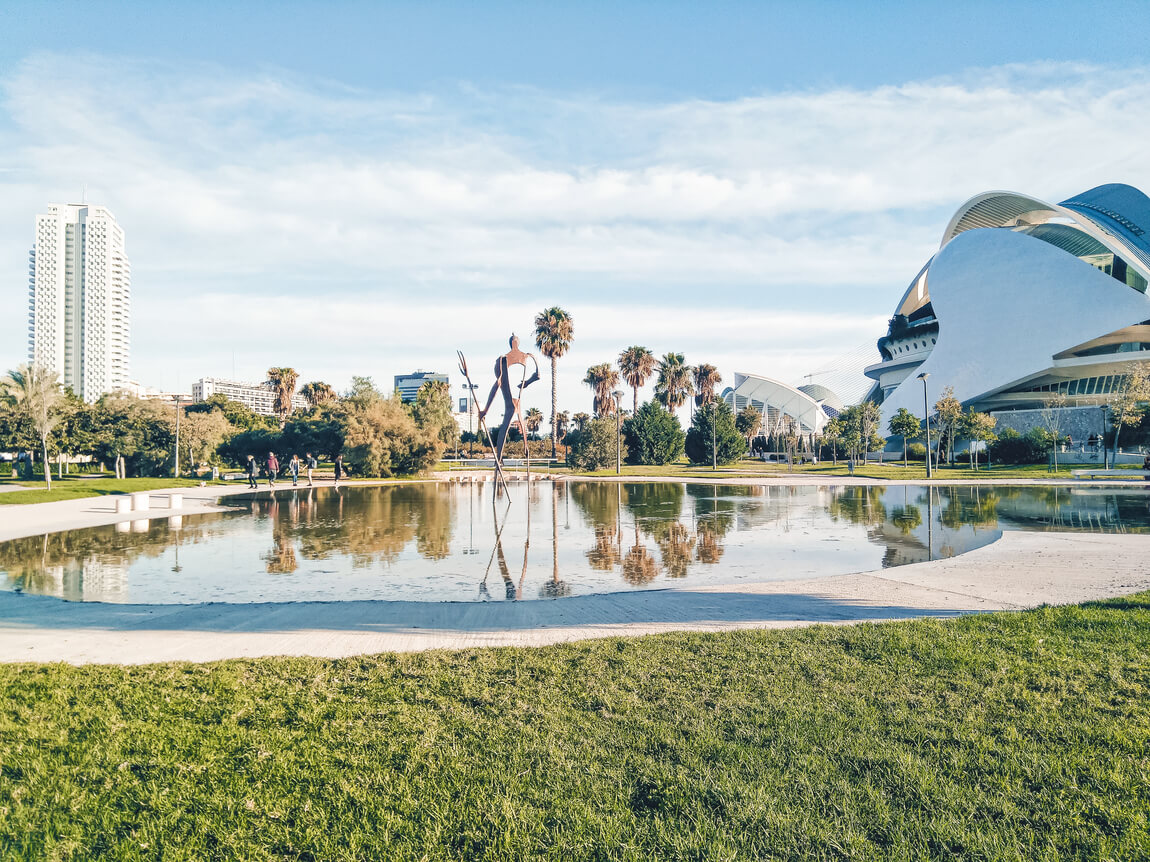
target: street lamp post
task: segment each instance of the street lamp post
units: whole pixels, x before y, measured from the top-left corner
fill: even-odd
[[[180,395],[177,394],[175,398],[176,419],[175,438],[174,473],[174,478],[179,478],[179,447],[180,425]]]
[[[617,425],[617,456],[616,471],[617,475],[621,475],[621,400],[624,394],[621,390],[617,390],[612,393],[615,401]]]
[[[1104,469],[1109,469],[1108,451],[1105,439],[1106,427],[1108,423],[1108,405],[1104,404],[1100,408],[1102,411],[1102,428],[1099,438],[1099,442],[1102,448],[1104,463]]]
[[[712,467],[713,471],[717,471],[717,457],[716,434],[717,412],[717,401],[711,400],[712,426]]]
[[[928,480],[932,478],[931,448],[929,426],[929,402],[927,392],[927,379],[930,375],[924,372],[917,375],[917,379],[921,380],[923,385],[924,399],[924,423],[926,434],[926,454],[927,476]]]
[[[469,390],[468,403],[468,423],[469,445],[469,457],[474,457],[474,446],[475,436],[472,431],[472,414],[475,407],[475,403],[474,390],[477,388],[475,384],[465,384]]]

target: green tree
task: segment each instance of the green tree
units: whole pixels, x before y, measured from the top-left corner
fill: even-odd
[[[1114,428],[1113,450],[1117,455],[1119,438],[1122,427],[1138,425],[1145,410],[1144,404],[1150,399],[1150,371],[1141,363],[1130,363],[1119,384],[1112,393],[1109,404],[1111,421]]]
[[[532,407],[524,414],[524,422],[528,434],[534,439],[542,423],[544,417],[542,413],[538,408]]]
[[[963,414],[963,408],[961,403],[954,395],[953,387],[947,386],[943,391],[941,396],[934,406],[942,432],[945,436],[947,451],[947,463],[953,463],[954,440],[958,430],[958,425]]]
[[[217,410],[222,413],[231,425],[238,431],[250,430],[254,428],[268,427],[274,422],[270,418],[257,414],[241,402],[229,399],[225,395],[217,393],[205,400],[190,405],[185,409],[186,414],[205,413]]]
[[[901,408],[892,416],[888,424],[889,432],[893,435],[899,436],[902,441],[904,456],[904,469],[907,465],[907,444],[908,438],[917,437],[921,429],[921,422],[915,415],[905,408]]]
[[[691,368],[695,393],[695,404],[699,407],[705,407],[715,399],[715,388],[722,380],[721,376],[715,366],[708,364],[700,364]]]
[[[344,395],[342,399],[357,407],[364,407],[373,402],[385,400],[383,394],[375,385],[371,376],[352,376],[350,389]]]
[[[267,382],[272,386],[275,395],[274,406],[275,413],[283,423],[291,415],[293,407],[292,400],[298,379],[298,373],[291,367],[272,367],[267,370]]]
[[[0,392],[7,403],[27,419],[40,442],[46,486],[51,490],[51,472],[48,461],[48,438],[60,420],[60,406],[63,396],[55,373],[46,367],[32,364],[25,364],[9,372],[6,379],[0,381]]]
[[[690,368],[686,365],[684,354],[669,352],[657,364],[658,374],[655,390],[656,400],[672,413],[679,409],[693,393],[693,382]]]
[[[568,433],[569,456],[572,466],[578,470],[594,471],[614,466],[617,455],[621,450],[621,457],[625,459],[629,457],[629,452],[621,438],[614,417],[603,417],[589,420],[582,428]]]
[[[677,417],[663,409],[655,401],[649,401],[640,407],[637,412],[623,423],[623,431],[629,454],[628,463],[646,465],[664,465],[677,461],[684,452],[685,436]]]
[[[839,416],[828,421],[823,429],[822,436],[824,445],[830,445],[832,449],[832,461],[837,467],[837,450],[840,446],[845,448],[845,436],[846,428],[844,422]]]
[[[179,440],[184,457],[183,462],[190,471],[194,471],[195,465],[201,462],[211,462],[217,455],[219,447],[237,431],[220,411],[186,413],[181,422]]]
[[[451,410],[452,405],[449,384],[440,380],[428,380],[421,385],[411,406],[412,415],[419,427],[435,436],[442,444],[452,445],[458,436],[458,429]]]
[[[329,384],[319,381],[314,381],[304,384],[300,389],[300,393],[308,402],[313,408],[321,405],[333,400],[337,397],[334,389]]]
[[[556,457],[556,449],[559,437],[557,420],[557,382],[556,371],[557,359],[563,356],[570,348],[574,335],[573,319],[569,313],[558,307],[551,307],[539,313],[535,319],[535,342],[541,353],[550,360],[551,370],[551,408],[552,426],[551,430],[552,458]]]
[[[685,448],[688,459],[694,464],[708,464],[712,462],[712,445],[714,444],[715,463],[720,464],[728,464],[737,461],[745,452],[745,440],[736,427],[734,416],[729,405],[722,401],[712,401],[710,407],[695,411],[690,428],[686,433]]]
[[[620,354],[618,361],[619,368],[622,378],[633,390],[633,415],[637,413],[639,408],[637,397],[638,391],[654,373],[656,362],[654,355],[650,350],[642,346],[630,346]]]
[[[593,390],[594,394],[593,410],[597,418],[601,418],[614,415],[616,407],[613,393],[619,382],[619,373],[613,369],[609,363],[602,363],[588,368],[583,382]]]
[[[123,475],[146,476],[158,475],[161,470],[170,469],[173,454],[175,433],[173,416],[169,408],[159,402],[142,400],[129,396],[113,394],[102,397],[96,406],[94,455],[103,462],[118,464],[122,457],[124,466]]]
[[[345,464],[359,475],[386,477],[419,473],[436,463],[442,452],[442,443],[432,430],[421,428],[397,397],[387,399],[373,400],[362,406],[354,406],[345,416],[344,444],[343,449]]]
[[[762,413],[757,409],[749,404],[736,414],[736,426],[739,431],[746,438],[748,450],[750,448],[751,440],[758,431],[761,426],[762,420]]]
[[[994,430],[997,419],[989,414],[972,411],[964,413],[959,423],[959,433],[971,442],[968,451],[971,467],[977,470],[977,462],[974,457],[973,442],[993,443],[996,436]],[[991,451],[988,444],[987,452]]]

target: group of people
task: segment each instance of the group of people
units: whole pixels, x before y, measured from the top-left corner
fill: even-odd
[[[293,486],[297,486],[301,467],[306,471],[307,486],[313,486],[313,472],[318,466],[317,459],[308,451],[302,461],[297,454],[293,454],[287,464],[287,468],[291,475]],[[274,487],[280,468],[280,463],[274,452],[269,452],[264,465],[269,487]],[[258,473],[258,465],[254,456],[248,455],[246,468],[249,487],[254,488],[258,487],[257,477]],[[342,461],[343,457],[341,453],[334,458],[334,485],[338,483],[344,475],[344,470]]]

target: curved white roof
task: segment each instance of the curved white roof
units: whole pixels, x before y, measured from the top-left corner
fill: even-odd
[[[764,404],[764,413],[791,417],[797,421],[804,432],[821,432],[829,417],[823,406],[824,402],[803,391],[776,380],[762,376],[735,372],[735,387],[727,394]],[[810,387],[820,389],[824,387]]]

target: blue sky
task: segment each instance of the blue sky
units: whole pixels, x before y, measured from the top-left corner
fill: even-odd
[[[256,378],[269,366],[287,365],[342,388],[358,372],[383,380],[416,367],[451,371],[457,346],[483,366],[512,329],[526,333],[536,310],[558,303],[576,315],[577,344],[561,367],[560,402],[571,411],[590,409],[582,371],[635,343],[717,364],[728,382],[736,369],[792,380],[877,337],[902,289],[933,250],[950,213],[965,199],[988,188],[1011,188],[1056,200],[1102,182],[1123,181],[1145,189],[1150,73],[1137,48],[1150,25],[1150,3],[1078,3],[932,3],[236,4],[9,3],[0,8],[0,339],[0,367],[24,360],[27,252],[34,214],[50,201],[73,201],[86,184],[90,201],[111,207],[126,230],[133,269],[133,376],[166,389],[209,375]],[[530,399],[546,409],[546,385]]]

